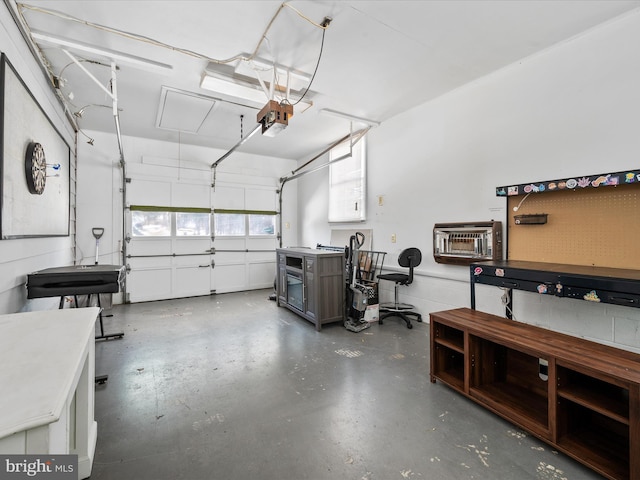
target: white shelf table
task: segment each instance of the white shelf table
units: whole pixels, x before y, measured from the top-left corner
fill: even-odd
[[[100,310],[96,307],[42,311],[0,315],[0,383],[2,390],[0,397],[0,454],[78,454],[78,479],[90,477],[97,438],[97,423],[94,418],[95,323]]]

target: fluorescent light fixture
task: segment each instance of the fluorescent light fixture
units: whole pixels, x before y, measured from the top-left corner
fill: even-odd
[[[381,122],[376,121],[354,116],[341,112],[329,109],[324,108],[319,110],[319,113],[341,118],[348,120],[355,123],[360,123],[374,127],[375,126],[379,126]]]
[[[312,78],[310,74],[281,65],[259,57],[255,57],[250,60],[239,61],[234,70],[237,74],[251,77],[258,76],[263,73],[275,70],[278,83],[287,84],[293,90],[302,90],[311,82]],[[247,53],[240,54],[245,58],[251,58],[251,55]]]
[[[266,95],[260,86],[256,86],[254,87],[228,80],[205,73],[202,78],[200,86],[201,88],[225,95],[253,102],[261,106],[265,104],[267,100]]]
[[[231,77],[207,68],[204,72],[201,80],[200,87],[204,89],[212,91],[225,96],[232,97],[237,100],[246,102],[248,101],[254,103],[257,108],[262,108],[269,99],[263,88],[258,84],[253,84],[245,80]],[[312,106],[313,102],[307,100],[303,100],[296,104],[299,95],[291,95],[289,100],[294,105],[294,114],[298,114],[302,113]]]
[[[99,47],[74,40],[67,39],[36,31],[30,32],[34,40],[50,45],[62,47],[70,50],[93,54],[113,60],[119,63],[124,64],[144,70],[159,71],[165,72],[174,68],[170,65],[153,61],[148,59],[120,52]]]

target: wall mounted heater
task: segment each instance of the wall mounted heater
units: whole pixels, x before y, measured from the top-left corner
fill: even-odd
[[[441,263],[467,265],[473,262],[487,260],[502,260],[502,222],[496,221],[461,223],[438,223],[434,225],[433,234],[433,255],[436,262]]]

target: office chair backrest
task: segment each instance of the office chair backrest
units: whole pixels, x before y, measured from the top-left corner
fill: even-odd
[[[421,251],[417,248],[412,247],[406,249],[401,252],[398,258],[398,264],[403,267],[409,267],[409,276],[408,280],[406,284],[412,283],[413,279],[413,268],[421,264],[422,256]]]

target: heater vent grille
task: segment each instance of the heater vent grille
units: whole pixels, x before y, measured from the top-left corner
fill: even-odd
[[[493,222],[435,224],[433,232],[433,253],[435,261],[439,263],[469,264],[473,261],[486,260],[502,260],[502,231],[501,222]]]

